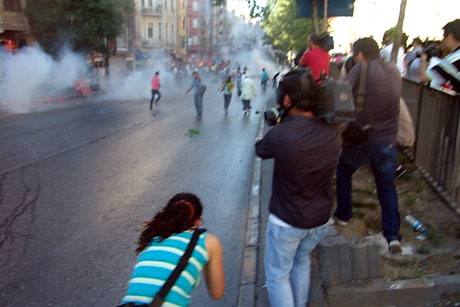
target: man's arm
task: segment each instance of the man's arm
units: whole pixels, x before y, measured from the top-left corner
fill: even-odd
[[[256,151],[256,155],[263,159],[266,159],[273,158],[275,154],[274,149],[275,147],[273,141],[272,131],[270,130],[269,130],[262,139],[256,142],[255,147]]]

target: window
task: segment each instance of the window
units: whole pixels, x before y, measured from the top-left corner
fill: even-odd
[[[186,21],[185,16],[183,16],[180,18],[180,22],[179,25],[181,29],[185,29],[185,23]]]
[[[153,0],[149,0],[149,7],[153,7]]]
[[[165,9],[167,9],[167,0],[165,0],[164,3]]]
[[[198,36],[193,36],[192,46],[193,45],[198,45]]]
[[[198,27],[198,19],[193,19],[192,22],[192,28],[197,29]]]
[[[153,22],[149,22],[148,25],[148,32],[147,34],[148,38],[153,38],[154,25]]]
[[[20,0],[4,0],[4,10],[9,11],[14,11],[18,12],[22,11],[21,2]]]
[[[180,0],[179,4],[181,9],[184,9],[185,7],[185,0]]]
[[[158,24],[158,38],[161,39],[162,37],[162,24],[160,21]]]
[[[198,3],[199,2],[195,1],[193,3],[193,11],[198,11]]]
[[[174,0],[171,0],[171,10],[174,11]]]
[[[171,42],[174,43],[175,43],[175,36],[176,36],[174,32],[174,25],[171,25]]]
[[[168,31],[168,25],[166,22],[165,27],[165,36],[166,42],[169,42]]]

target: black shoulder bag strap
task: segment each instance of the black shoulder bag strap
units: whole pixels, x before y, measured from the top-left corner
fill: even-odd
[[[363,62],[360,63],[361,67],[360,78],[357,96],[356,113],[358,113],[362,112],[364,103],[364,98],[366,91],[367,68],[367,63]]]
[[[153,300],[149,306],[152,307],[159,307],[163,304],[166,297],[169,292],[174,285],[177,280],[182,272],[186,267],[193,251],[201,234],[207,230],[203,229],[196,228],[191,238],[186,250],[180,259],[178,264],[161,288],[155,296]]]

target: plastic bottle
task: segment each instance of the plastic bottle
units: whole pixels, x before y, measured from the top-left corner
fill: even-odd
[[[410,215],[408,215],[404,218],[406,222],[407,222],[411,225],[414,230],[422,232],[422,233],[426,231],[426,227],[419,221],[412,216]]]

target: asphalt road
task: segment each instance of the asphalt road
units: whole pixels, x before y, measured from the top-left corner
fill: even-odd
[[[196,193],[204,205],[204,227],[220,238],[224,247],[224,261],[227,286],[224,298],[216,303],[207,296],[204,279],[193,294],[191,306],[235,306],[237,298],[247,214],[251,174],[254,158],[253,146],[261,114],[266,98],[260,91],[253,101],[252,115],[243,117],[241,101],[234,94],[228,116],[223,115],[223,96],[217,92],[217,85],[208,83],[202,121],[196,121],[192,93],[185,94],[186,86],[166,89],[154,116],[148,109],[148,101],[99,101],[95,98],[89,98],[75,106],[39,113],[20,115],[1,115],[0,120],[0,306],[115,306],[121,302],[136,256],[134,252],[142,221],[150,219],[175,193],[185,191]],[[189,134],[190,129],[200,130],[198,135]]]

